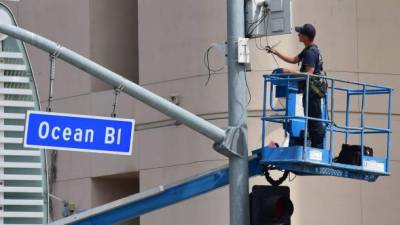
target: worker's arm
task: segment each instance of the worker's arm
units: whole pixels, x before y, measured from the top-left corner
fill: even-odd
[[[284,61],[288,63],[290,63],[294,64],[299,62],[299,60],[298,56],[294,56],[288,55],[281,53],[278,51],[272,48],[267,48],[266,50],[270,53],[275,55],[277,56]]]

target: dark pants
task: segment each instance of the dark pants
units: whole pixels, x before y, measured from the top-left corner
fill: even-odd
[[[325,133],[323,127],[322,121],[308,120],[308,136],[310,137],[311,141],[311,147],[318,148],[323,148],[323,141]],[[309,90],[308,115],[306,116],[315,118],[322,119],[321,102],[321,97],[318,96],[312,89]],[[304,114],[306,115],[305,111],[306,103],[306,92],[304,89],[303,94],[303,98]]]

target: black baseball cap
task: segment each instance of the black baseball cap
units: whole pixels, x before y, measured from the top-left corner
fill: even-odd
[[[295,27],[295,31],[302,34],[307,36],[308,37],[312,39],[314,39],[316,35],[316,31],[314,26],[311,24],[305,24],[302,26],[297,26]]]

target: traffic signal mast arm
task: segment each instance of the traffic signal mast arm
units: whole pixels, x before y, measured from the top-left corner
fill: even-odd
[[[163,98],[117,74],[106,68],[75,52],[41,36],[21,28],[15,26],[3,24],[0,23],[0,32],[6,34],[22,41],[30,44],[49,53],[58,55],[59,58],[97,78],[115,87],[123,86],[123,92],[137,99],[155,109],[186,125],[196,131],[204,135],[212,140],[216,143],[220,143],[224,141],[226,135],[224,130],[209,122],[182,108]]]

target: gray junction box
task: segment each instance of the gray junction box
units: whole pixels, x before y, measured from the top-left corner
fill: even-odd
[[[276,35],[290,34],[292,29],[291,6],[291,0],[246,0],[245,7],[245,29],[247,38],[253,38]]]

